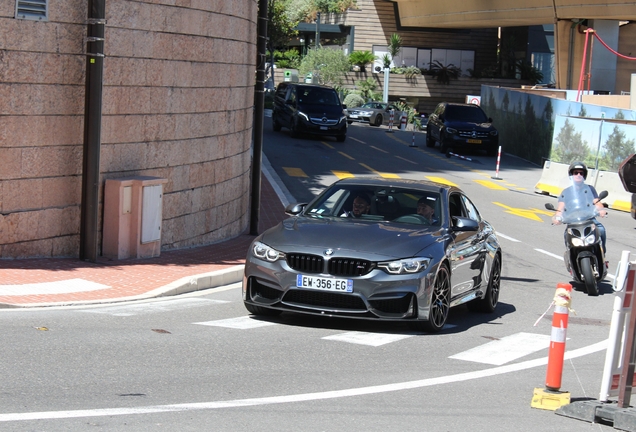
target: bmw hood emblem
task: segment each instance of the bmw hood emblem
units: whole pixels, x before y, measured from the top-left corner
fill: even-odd
[[[324,251],[324,255],[329,256],[331,256],[333,254],[334,250],[332,249],[327,249]]]

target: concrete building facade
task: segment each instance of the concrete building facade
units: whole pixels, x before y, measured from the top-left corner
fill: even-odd
[[[162,250],[214,243],[240,234],[248,226],[248,217],[258,2],[254,0],[215,1],[205,0],[106,0],[106,9],[100,175],[100,234],[102,225],[104,180],[146,175],[166,179],[163,192]],[[78,256],[79,244],[86,67],[87,2],[82,0],[40,0],[41,13],[24,18],[19,12],[24,0],[0,1],[0,258]]]

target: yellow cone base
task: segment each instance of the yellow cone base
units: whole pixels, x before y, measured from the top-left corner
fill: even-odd
[[[541,388],[535,388],[531,404],[531,407],[541,409],[554,411],[561,407],[570,403],[570,393],[566,392],[552,391]]]

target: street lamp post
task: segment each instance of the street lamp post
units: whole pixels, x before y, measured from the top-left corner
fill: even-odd
[[[319,48],[320,46],[320,19],[321,13],[319,12],[317,13],[316,24],[316,33],[315,44],[315,48]]]

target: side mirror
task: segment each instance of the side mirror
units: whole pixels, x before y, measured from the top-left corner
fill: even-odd
[[[546,203],[545,206],[545,208],[552,211],[556,211],[556,209],[552,203]]]
[[[347,105],[346,104],[342,104],[342,108],[345,109],[347,109]]]
[[[608,195],[608,191],[604,190],[599,193],[598,199],[601,200],[605,199]]]
[[[478,222],[472,219],[468,218],[453,216],[452,219],[452,227],[453,231],[460,231],[464,232],[469,231],[478,231],[479,227]]]
[[[294,216],[302,212],[307,204],[308,203],[292,203],[294,204],[289,204],[285,209],[285,213],[289,215]]]

